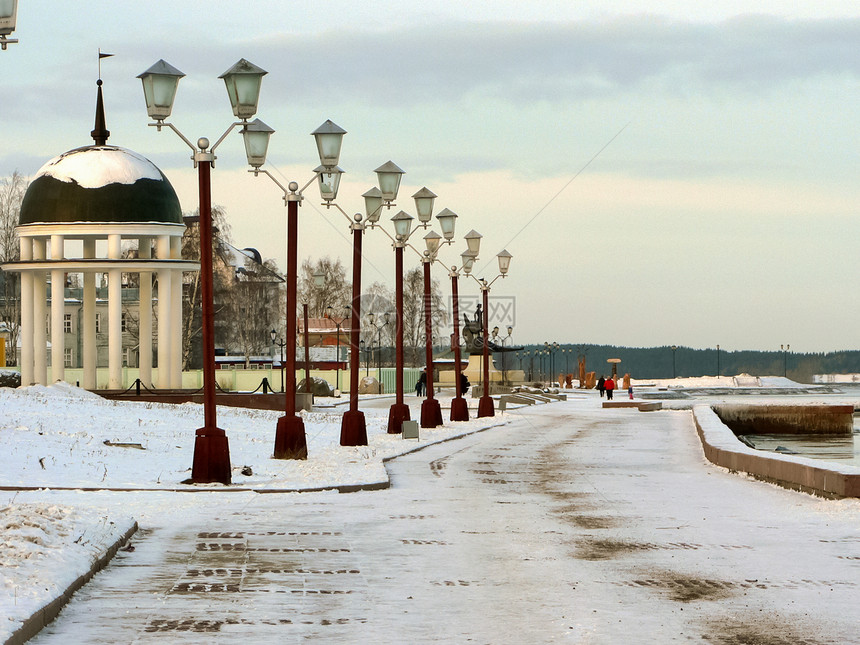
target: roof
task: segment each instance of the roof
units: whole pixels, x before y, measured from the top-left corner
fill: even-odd
[[[155,223],[182,224],[181,207],[173,187],[161,171],[146,158],[130,150],[114,146],[104,145],[83,147],[69,151],[47,162],[39,171],[27,190],[21,206],[19,223],[23,225],[42,223]]]
[[[308,322],[308,333],[313,334],[327,334],[325,333],[337,334],[337,325],[335,320],[326,317],[320,318],[313,318],[309,317]],[[351,319],[348,318],[340,324],[340,334],[349,333]],[[304,333],[304,323],[303,318],[298,318],[298,333]]]

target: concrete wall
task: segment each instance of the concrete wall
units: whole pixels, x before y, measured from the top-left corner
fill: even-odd
[[[853,405],[769,405],[741,404],[735,405],[723,404],[713,406],[713,410],[726,425],[736,434],[821,434],[849,436],[853,433]]]
[[[747,473],[758,478],[776,483],[784,487],[829,497],[860,497],[860,468],[797,456],[758,451],[741,443],[729,427],[722,422],[714,410],[704,404],[693,407],[693,418],[707,459],[713,463],[731,470]]]

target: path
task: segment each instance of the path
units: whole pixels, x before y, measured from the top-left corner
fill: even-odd
[[[214,496],[211,519],[173,517],[139,535],[133,552],[122,553],[108,570],[98,575],[33,643],[243,643],[256,638],[273,642],[510,643],[748,643],[779,644],[860,642],[853,618],[860,595],[860,536],[857,503],[820,500],[735,476],[704,462],[687,412],[644,413],[555,404],[527,411],[512,425],[436,446],[391,462],[392,490],[354,494]]]

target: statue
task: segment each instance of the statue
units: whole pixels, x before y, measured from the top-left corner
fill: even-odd
[[[478,304],[473,320],[469,320],[468,315],[464,312],[463,338],[465,342],[465,346],[470,355],[482,355],[483,351],[483,321],[481,304]],[[510,346],[506,347],[498,345],[491,340],[488,343],[488,349],[490,353],[495,353],[519,351],[525,349],[521,346]]]

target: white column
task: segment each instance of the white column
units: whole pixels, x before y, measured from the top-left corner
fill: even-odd
[[[121,277],[122,273],[121,269],[109,269],[108,276],[108,326],[109,330],[108,353],[109,389],[122,389],[122,335],[121,322],[122,306]],[[108,237],[108,259],[119,259],[121,254],[121,235],[111,233]]]
[[[82,335],[83,346],[83,385],[85,389],[93,390],[97,388],[97,354],[96,331],[96,274],[92,272],[85,272],[83,280],[83,312],[82,329],[78,331]],[[83,256],[86,260],[95,258],[95,239],[88,238],[83,241]]]
[[[34,383],[34,300],[33,273],[29,271],[21,271],[21,324],[20,328],[21,342],[20,364],[21,368],[21,386],[27,386]],[[32,239],[28,237],[21,237],[19,242],[20,246],[20,257],[22,261],[28,261],[33,259],[33,248]]]
[[[34,319],[33,323],[34,337],[34,381],[39,384],[48,385],[47,372],[47,333],[46,329],[47,323],[46,308],[46,274],[44,270],[34,271],[33,286],[33,300],[34,308],[33,313]],[[37,261],[46,260],[46,238],[34,238],[33,243],[33,259]]]
[[[171,372],[171,388],[181,389],[182,383],[182,270],[170,270],[171,278],[170,336]],[[181,259],[181,237],[173,235],[170,239],[170,252],[172,259]]]
[[[152,387],[152,272],[142,271],[139,275],[139,356],[139,377],[145,387]],[[140,237],[139,242],[139,250],[138,255],[140,260],[151,260],[151,237]]]
[[[157,272],[158,278],[158,299],[157,303],[158,323],[157,345],[158,377],[157,387],[165,389],[170,388],[170,376],[171,372],[169,347],[170,339],[170,324],[171,282],[170,270],[160,268]],[[156,255],[158,259],[167,259],[170,255],[170,246],[168,236],[159,236],[157,240]]]
[[[64,380],[65,374],[64,367],[65,350],[64,335],[64,300],[65,272],[61,269],[51,269],[51,342],[52,382]],[[62,235],[51,235],[50,241],[51,259],[55,261],[63,260],[64,239]]]

